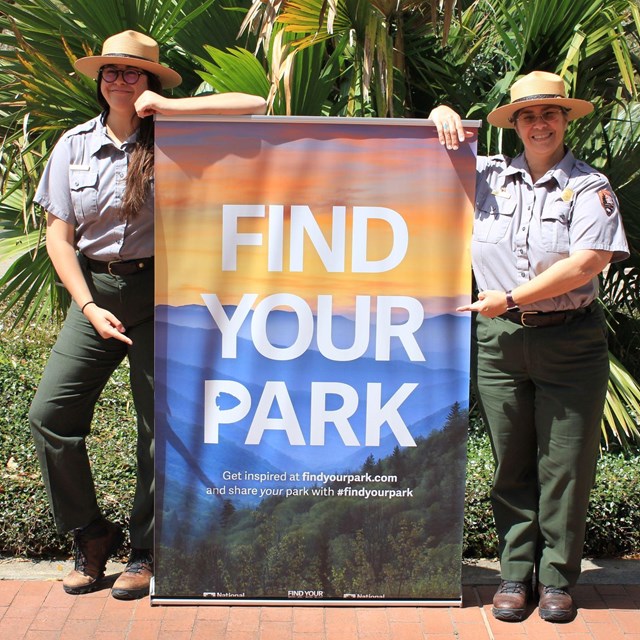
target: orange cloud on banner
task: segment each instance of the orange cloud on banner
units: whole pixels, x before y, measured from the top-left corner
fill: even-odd
[[[471,231],[473,184],[461,183],[461,175],[474,175],[475,157],[472,145],[452,155],[439,146],[433,127],[343,124],[327,118],[327,124],[291,124],[261,121],[223,122],[158,122],[156,137],[160,145],[156,157],[156,302],[171,305],[202,304],[201,293],[218,293],[225,304],[233,304],[246,292],[260,293],[289,292],[308,299],[313,309],[313,299],[321,293],[333,294],[335,308],[352,308],[354,295],[410,295],[421,299],[466,296],[470,288],[470,269],[465,261],[452,270],[450,256],[468,254]],[[356,246],[364,240],[353,236],[353,208],[388,209],[400,216],[408,229],[408,244],[402,260],[391,270],[380,273],[358,273],[351,270],[353,254],[365,252],[368,261],[381,260],[390,253],[393,235],[386,221],[369,219],[366,247]],[[305,207],[312,213],[327,249],[333,249],[333,232],[344,242],[343,271],[329,273],[309,235],[294,252],[303,256],[303,271],[290,270],[291,207]],[[262,207],[265,216],[240,217],[234,232],[253,235],[258,244],[234,246],[237,259],[236,270],[222,270],[223,244],[231,240],[222,236],[223,214],[230,205]],[[282,216],[280,247],[269,239],[275,211]],[[269,271],[269,255],[281,259],[282,270]],[[344,209],[345,225],[338,224],[333,208]]]

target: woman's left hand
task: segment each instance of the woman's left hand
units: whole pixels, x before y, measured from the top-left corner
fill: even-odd
[[[459,312],[468,311],[476,312],[488,318],[493,318],[503,314],[507,311],[506,293],[503,291],[491,290],[483,291],[478,294],[478,300],[471,304],[459,307],[455,310]]]
[[[474,132],[466,131],[465,132],[460,115],[450,107],[446,105],[440,105],[432,109],[428,117],[434,124],[437,130],[440,143],[448,149],[456,151],[459,147],[459,143],[464,142],[467,137],[472,137]]]
[[[157,113],[162,114],[170,100],[150,90],[145,90],[138,98],[135,103],[135,107],[137,114],[140,118],[143,118]]]

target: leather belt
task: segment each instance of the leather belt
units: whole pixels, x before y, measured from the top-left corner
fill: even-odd
[[[123,276],[132,275],[144,271],[153,267],[154,263],[154,256],[149,257],[123,261],[101,261],[92,259],[85,256],[88,267],[93,273],[107,273],[116,276]]]
[[[509,311],[499,316],[499,317],[521,325],[525,327],[547,327],[570,323],[577,318],[592,313],[597,303],[594,301],[588,306],[570,310],[549,312],[529,311]]]

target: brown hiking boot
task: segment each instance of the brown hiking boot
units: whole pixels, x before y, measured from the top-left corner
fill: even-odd
[[[492,612],[494,617],[499,620],[510,622],[519,622],[524,618],[526,611],[527,604],[531,596],[531,582],[506,581],[502,581],[494,596]]]
[[[63,587],[66,592],[73,595],[88,593],[96,589],[104,575],[107,560],[120,546],[124,540],[124,534],[119,526],[110,522],[103,518],[99,518],[86,527],[74,530],[75,562],[75,568],[63,579]]]
[[[124,571],[117,579],[112,588],[112,596],[117,599],[126,600],[139,599],[149,594],[151,576],[153,576],[153,555],[151,549],[132,549],[131,555],[128,563]]]
[[[557,588],[538,584],[539,599],[539,615],[543,620],[551,622],[570,622],[576,617],[576,609],[573,600],[571,596],[566,588]]]

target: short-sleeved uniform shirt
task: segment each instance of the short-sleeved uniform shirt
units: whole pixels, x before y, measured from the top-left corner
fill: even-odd
[[[628,258],[629,252],[617,201],[607,179],[600,173],[567,151],[563,159],[536,182],[532,180],[523,154],[513,159],[505,156],[477,157],[476,203],[472,245],[472,265],[478,289],[509,291],[532,279],[555,263],[580,250],[590,249],[613,251],[612,262]],[[525,310],[551,311],[573,309],[589,305],[598,296],[598,281],[595,277],[591,282],[560,296],[523,306]]]
[[[154,252],[153,217],[153,182],[145,202],[139,213],[130,220],[122,220],[119,215],[125,190],[129,155],[137,134],[133,135],[119,147],[109,136],[99,116],[66,132],[56,145],[45,168],[34,199],[50,214],[74,226],[76,247],[89,258],[103,261],[135,259],[152,256]]]

